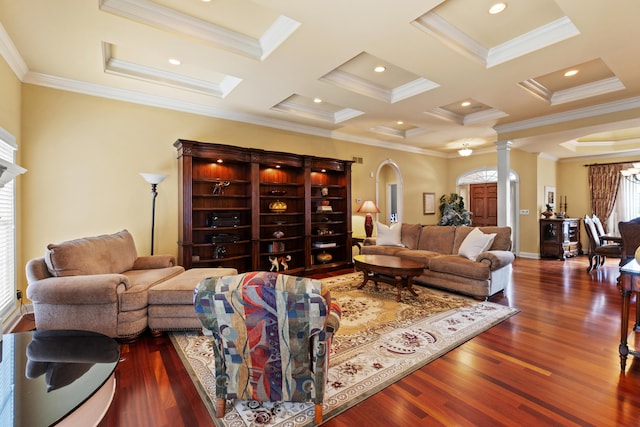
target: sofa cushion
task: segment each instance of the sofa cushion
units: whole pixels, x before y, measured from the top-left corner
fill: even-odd
[[[120,311],[123,312],[136,310],[146,308],[149,302],[148,296],[150,288],[155,285],[180,274],[186,270],[181,266],[173,266],[173,267],[145,270],[130,270],[123,273],[129,280],[131,287],[124,292],[119,294],[120,302]]]
[[[473,261],[457,255],[439,255],[429,259],[429,270],[436,272],[445,273],[477,280],[486,280],[490,279],[491,275],[489,264]]]
[[[420,237],[418,243],[418,249],[441,253],[439,254],[453,254],[454,237],[456,228],[455,226],[426,226],[421,229]]]
[[[417,249],[419,241],[422,224],[410,224],[402,223],[401,242],[406,248],[411,249]]]
[[[458,254],[471,260],[475,261],[478,254],[487,250],[492,244],[496,236],[496,233],[486,234],[479,229],[475,227],[467,236],[460,246]]]
[[[81,275],[87,275],[119,273],[132,269],[137,256],[135,245],[132,236],[126,229],[114,234],[76,239],[57,244],[49,244],[45,253],[45,260],[48,269],[52,276],[61,277]]]
[[[395,223],[390,226],[378,222],[377,227],[376,244],[383,246],[403,246],[401,242],[401,235],[402,227],[400,223]]]
[[[408,259],[420,262],[424,264],[425,268],[428,268],[430,258],[440,255],[439,253],[430,251],[422,250],[411,250],[407,249],[399,252],[394,255],[398,256],[404,259]]]
[[[400,252],[406,251],[407,249],[403,247],[399,246],[393,246],[371,245],[362,246],[360,253],[364,255],[385,255],[396,256]]]

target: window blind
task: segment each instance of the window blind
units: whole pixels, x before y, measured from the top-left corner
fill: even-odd
[[[4,319],[15,307],[16,303],[15,264],[15,224],[14,179],[3,187],[0,191],[0,319]],[[0,138],[0,158],[9,162],[15,163],[15,144]]]

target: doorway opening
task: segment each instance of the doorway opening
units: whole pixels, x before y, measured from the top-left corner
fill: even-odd
[[[476,194],[476,198],[481,204],[481,216],[486,216],[490,222],[492,214],[497,217],[498,207],[497,202],[497,190],[498,172],[496,168],[485,167],[485,168],[476,169],[465,172],[459,176],[456,182],[456,192],[465,199],[466,205],[472,213],[472,224],[476,226],[476,221],[474,221],[475,212],[471,209],[471,201],[474,196],[472,191],[483,188],[483,194],[481,198]],[[511,209],[507,216],[508,225],[512,228],[513,253],[519,254],[519,214],[519,177],[512,169],[509,174],[509,197],[511,201],[510,205]],[[495,184],[496,190],[496,195],[493,197],[491,188]],[[485,225],[481,223],[486,218],[479,218],[478,226]]]
[[[403,181],[399,166],[392,159],[387,159],[380,163],[377,169],[376,178],[376,204],[380,210],[376,219],[382,223],[389,225],[393,222],[402,222],[403,214]]]

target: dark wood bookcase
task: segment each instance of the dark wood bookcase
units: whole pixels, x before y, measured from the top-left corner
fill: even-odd
[[[178,152],[179,170],[179,263],[186,268],[199,267],[233,267],[241,272],[255,270],[276,270],[293,274],[303,274],[344,267],[351,264],[351,161],[246,148],[180,139],[173,143]]]

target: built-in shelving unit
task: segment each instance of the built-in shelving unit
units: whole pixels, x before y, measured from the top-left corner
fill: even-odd
[[[184,140],[177,140],[174,145],[178,149],[180,189],[179,263],[186,268],[223,266],[236,268],[240,271],[269,270],[299,274],[344,267],[351,263],[351,161],[347,161]]]

